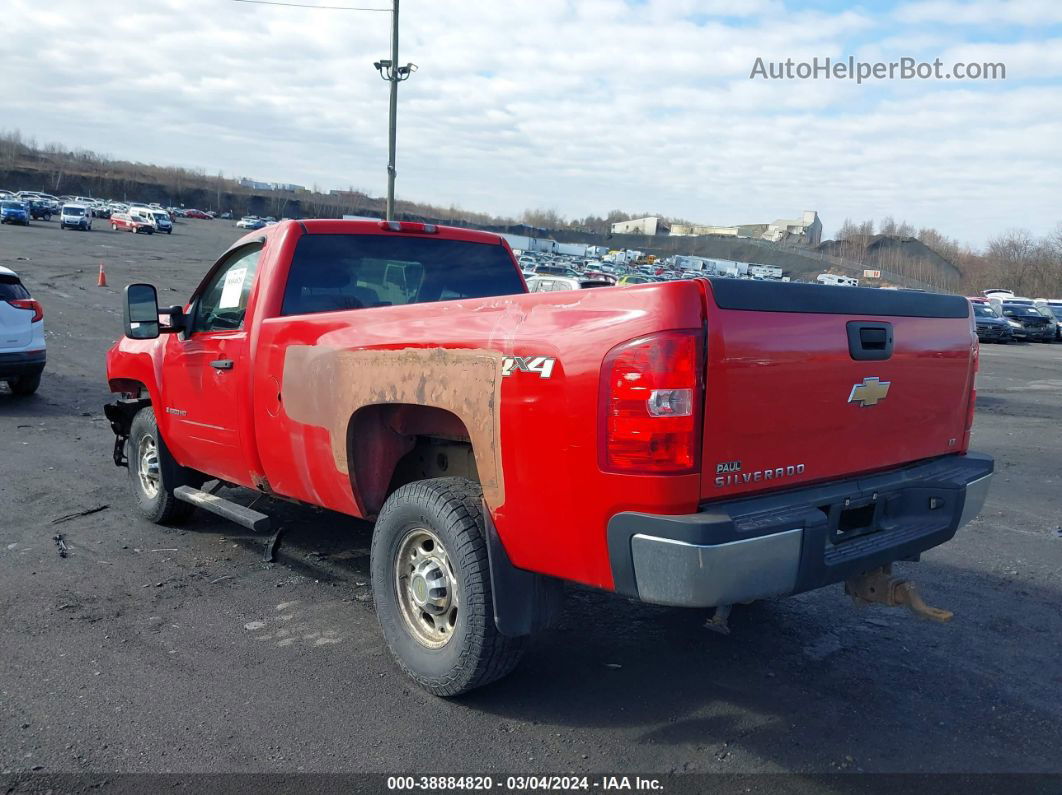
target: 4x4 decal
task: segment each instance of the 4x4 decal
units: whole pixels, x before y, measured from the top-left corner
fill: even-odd
[[[542,378],[550,378],[555,362],[555,358],[542,356],[528,357],[509,356],[502,359],[502,376],[508,376],[517,371],[532,373],[536,373]]]

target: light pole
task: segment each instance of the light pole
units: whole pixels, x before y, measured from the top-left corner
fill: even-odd
[[[387,197],[386,220],[394,221],[394,190],[396,174],[396,138],[397,116],[397,95],[398,83],[409,78],[418,67],[410,62],[404,66],[398,66],[399,17],[399,0],[393,0],[392,23],[392,36],[391,59],[376,61],[374,65],[383,80],[390,81],[389,130],[388,193]]]

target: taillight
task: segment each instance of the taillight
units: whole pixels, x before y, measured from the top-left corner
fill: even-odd
[[[8,302],[10,305],[20,309],[30,310],[34,312],[31,322],[36,322],[43,319],[43,309],[40,303],[33,299],[9,299]]]
[[[618,472],[646,474],[683,474],[698,471],[700,460],[700,435],[703,393],[703,332],[699,329],[663,332],[636,339],[613,348],[604,359],[601,377],[601,434],[599,459],[602,469]]]
[[[979,345],[975,340],[972,355],[972,362],[970,387],[968,396],[967,411],[961,451],[965,452],[968,448],[975,416],[976,406],[977,391],[975,387],[976,379],[976,375],[979,370]]]

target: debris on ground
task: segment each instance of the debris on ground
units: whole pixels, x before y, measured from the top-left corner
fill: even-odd
[[[62,534],[58,534],[53,537],[57,547],[60,557],[66,558],[68,553],[69,548],[65,542]]]
[[[102,504],[97,506],[70,514],[64,515],[52,520],[51,524],[57,524],[62,523],[100,512],[109,508],[108,504]]]

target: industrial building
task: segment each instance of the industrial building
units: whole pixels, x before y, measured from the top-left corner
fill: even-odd
[[[673,236],[705,236],[712,235],[767,240],[773,242],[797,242],[809,245],[817,245],[821,242],[822,224],[815,210],[803,212],[799,219],[777,219],[770,223],[747,224],[728,226],[674,224],[669,233]]]
[[[665,219],[655,216],[637,219],[633,219],[612,224],[611,229],[612,234],[625,234],[653,236],[658,235],[666,235],[670,233],[671,227]]]
[[[271,183],[258,181],[248,178],[240,178],[237,183],[242,187],[260,191],[296,192],[307,191],[304,186],[288,183]]]
[[[793,240],[811,245],[817,245],[821,242],[822,230],[822,224],[816,211],[804,211],[800,219],[778,219],[770,224],[762,235],[763,239],[775,242],[782,242]]]

